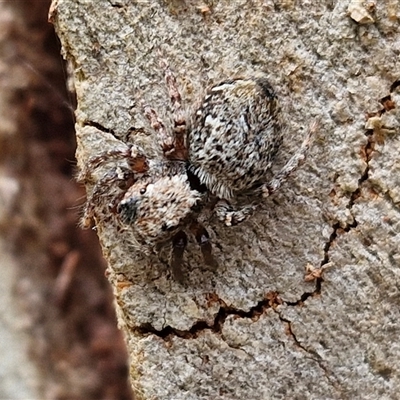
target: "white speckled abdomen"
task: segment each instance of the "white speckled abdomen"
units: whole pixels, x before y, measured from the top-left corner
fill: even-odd
[[[266,181],[266,173],[271,167],[273,159],[282,141],[282,136],[279,107],[273,90],[266,79],[262,75],[254,78],[228,80],[210,88],[206,95],[202,105],[195,114],[191,129],[188,134],[187,144],[189,153],[189,161],[192,171],[211,192],[221,198],[228,199]]]

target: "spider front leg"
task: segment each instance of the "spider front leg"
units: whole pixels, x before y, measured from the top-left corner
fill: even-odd
[[[88,229],[92,224],[93,219],[97,211],[101,208],[107,207],[112,210],[115,208],[118,198],[123,196],[123,193],[133,184],[134,178],[134,174],[132,170],[119,168],[104,175],[94,186],[90,196],[88,196],[83,212],[83,215],[81,220],[81,224],[84,229]],[[110,187],[116,185],[122,192],[118,197],[115,193],[110,195]],[[109,198],[110,202],[106,204]]]
[[[172,135],[168,132],[164,124],[157,114],[155,110],[151,108],[148,104],[143,104],[144,113],[150,124],[156,132],[158,136],[157,140],[161,145],[165,157],[171,160],[187,160],[188,156],[186,145],[187,124],[182,106],[182,101],[177,84],[176,79],[171,70],[168,63],[165,59],[160,59],[160,66],[164,71],[166,84],[173,110],[173,124]]]
[[[137,147],[133,145],[124,150],[116,149],[118,150],[111,150],[90,158],[82,169],[77,178],[78,181],[83,182],[87,182],[92,174],[92,172],[104,163],[116,160],[126,160],[130,169],[135,173],[144,173],[149,169],[147,159],[142,150]]]
[[[105,163],[108,162],[121,159],[127,162],[129,168],[123,167],[115,168],[104,175],[95,183],[90,195],[87,199],[83,212],[81,223],[84,228],[89,228],[96,213],[103,208],[107,207],[113,211],[116,206],[116,200],[121,193],[117,194],[111,192],[113,187],[119,188],[122,193],[128,189],[134,183],[135,175],[145,173],[148,169],[148,163],[146,158],[142,151],[134,145],[124,150],[112,150],[91,158],[85,165],[78,177],[78,180],[86,183],[91,180],[93,171]],[[106,206],[106,201],[111,198],[111,202]]]
[[[186,139],[187,127],[186,120],[182,106],[182,101],[176,79],[170,68],[168,62],[164,59],[160,59],[160,67],[164,70],[165,78],[173,110],[173,121],[174,125],[173,132],[173,136],[174,158],[186,160],[188,156],[186,145]]]
[[[190,225],[190,230],[194,235],[198,244],[199,244],[203,257],[205,264],[210,266],[214,271],[218,265],[212,254],[212,247],[210,238],[208,233],[206,229],[200,223],[196,221]]]
[[[150,124],[152,128],[156,131],[157,137],[156,143],[160,143],[163,152],[166,158],[170,158],[170,155],[174,153],[175,150],[173,138],[169,134],[165,126],[161,119],[158,116],[155,110],[151,108],[148,104],[143,103],[143,107],[144,113]]]
[[[318,124],[315,120],[311,125],[303,142],[300,148],[289,160],[279,172],[275,175],[271,181],[265,184],[261,187],[262,193],[264,198],[268,197],[277,191],[287,179],[289,175],[297,169],[304,161],[307,153],[311,144],[313,135],[314,135],[318,128]]]
[[[184,282],[184,275],[182,271],[183,258],[185,250],[188,242],[187,235],[182,231],[177,232],[172,239],[172,248],[170,264],[173,277],[179,282]]]

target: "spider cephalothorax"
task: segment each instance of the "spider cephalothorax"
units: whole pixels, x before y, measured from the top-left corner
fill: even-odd
[[[253,77],[227,80],[211,87],[207,92],[200,106],[189,121],[185,120],[176,81],[165,60],[160,63],[164,70],[173,110],[173,128],[169,131],[153,109],[144,104],[144,113],[155,132],[156,144],[162,147],[162,160],[149,160],[140,148],[133,146],[124,151],[118,150],[106,152],[89,160],[80,178],[88,180],[93,170],[103,164],[118,159],[124,159],[128,166],[111,169],[94,185],[86,205],[84,219],[86,226],[91,218],[99,219],[108,214],[114,216],[118,223],[133,233],[135,245],[143,252],[154,251],[172,239],[171,267],[174,277],[182,281],[181,265],[187,241],[186,232],[193,234],[201,249],[206,263],[214,267],[216,263],[212,255],[209,234],[198,221],[199,214],[212,208],[216,216],[228,226],[241,222],[253,212],[261,198],[270,195],[279,189],[290,173],[296,169],[304,158],[316,125],[312,126],[299,149],[279,172],[269,182],[265,176],[270,172],[274,158],[280,147],[283,137],[279,106],[276,96],[265,76],[260,74]],[[249,199],[238,208],[234,200],[241,197]]]
[[[202,225],[197,222],[197,216],[202,209],[207,198],[207,194],[194,188],[187,172],[186,162],[179,160],[164,160],[148,162],[143,156],[143,152],[133,146],[125,151],[110,151],[93,158],[87,163],[85,170],[81,173],[81,178],[87,180],[93,168],[116,158],[126,161],[130,168],[118,167],[107,172],[94,186],[86,203],[83,220],[86,227],[90,224],[91,219],[104,220],[111,215],[123,230],[129,230],[132,235],[131,244],[144,254],[148,254],[158,250],[163,245],[172,240],[172,252],[170,261],[174,277],[179,280],[183,280],[181,265],[187,241],[186,231],[194,236],[200,247],[206,264],[215,267],[216,263],[211,252],[211,246],[208,233]]]
[[[191,189],[185,173],[177,175],[161,177],[156,180],[144,179],[137,182],[130,187],[119,204],[117,211],[123,223],[131,225],[135,232],[141,237],[142,241],[151,245],[168,240],[179,230],[187,219],[190,218],[194,210],[201,200],[201,194],[195,190]]]

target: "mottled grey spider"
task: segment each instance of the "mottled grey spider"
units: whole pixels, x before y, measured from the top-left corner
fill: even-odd
[[[280,188],[287,178],[304,160],[317,124],[312,124],[301,146],[280,171],[268,182],[266,176],[281,145],[283,136],[280,111],[276,95],[264,75],[226,80],[209,88],[200,106],[189,121],[186,120],[175,78],[166,61],[162,59],[161,66],[164,71],[173,112],[173,128],[169,130],[149,105],[143,104],[144,113],[155,133],[155,146],[161,146],[162,159],[149,159],[140,147],[133,145],[123,150],[108,151],[89,160],[80,175],[81,180],[87,181],[94,170],[103,164],[120,159],[125,160],[128,166],[111,169],[95,184],[87,200],[84,212],[83,225],[88,226],[93,217],[96,221],[112,215],[122,227],[132,229],[136,248],[146,252],[156,251],[165,243],[172,240],[171,266],[173,275],[179,281],[183,281],[182,263],[187,242],[187,232],[193,234],[200,247],[206,264],[214,268],[217,264],[213,256],[209,235],[197,218],[206,210],[211,211],[228,226],[240,223],[253,213],[263,197],[268,197]]]

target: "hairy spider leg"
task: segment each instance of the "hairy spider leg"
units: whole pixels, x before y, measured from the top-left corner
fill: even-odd
[[[318,124],[315,120],[311,125],[304,140],[300,148],[289,160],[279,172],[275,175],[271,181],[263,185],[261,189],[264,197],[268,197],[277,191],[287,179],[289,175],[299,167],[303,163],[306,158],[307,152],[310,146],[314,135],[318,128]]]
[[[157,135],[157,139],[156,142],[160,144],[164,154],[166,158],[170,158],[167,156],[172,152],[174,152],[174,140],[169,134],[164,124],[157,114],[155,110],[151,108],[148,104],[143,103],[144,114],[148,120],[151,126],[155,131]]]
[[[101,165],[107,162],[113,161],[119,159],[126,160],[131,170],[136,173],[145,173],[148,169],[148,165],[147,160],[145,156],[142,151],[135,146],[131,146],[123,150],[119,149],[107,151],[96,156],[90,158],[80,173],[78,177],[78,181],[88,181],[92,171],[96,169]]]
[[[112,150],[102,153],[99,155],[92,157],[87,161],[76,179],[79,181],[87,182],[91,175],[93,170],[97,169],[100,165],[106,163],[104,162],[112,161],[116,159],[122,159],[128,157],[128,149],[126,150]]]
[[[112,209],[116,207],[116,202],[134,182],[135,174],[145,173],[149,168],[147,160],[145,156],[141,150],[135,146],[131,146],[124,150],[111,150],[89,159],[85,166],[79,175],[78,180],[86,182],[88,181],[93,170],[94,170],[104,163],[120,159],[125,160],[128,164],[129,168],[119,167],[114,169],[106,174],[96,182],[91,193],[86,202],[81,223],[83,228],[89,228],[95,215],[96,208],[100,206],[106,207],[104,199],[112,198],[111,202],[107,206]],[[123,193],[108,195],[111,187],[116,184]]]
[[[216,261],[212,253],[212,249],[211,240],[209,235],[206,229],[197,220],[191,224],[189,228],[194,235],[198,244],[199,244],[203,257],[205,264],[211,266],[215,270],[218,266]]]
[[[178,231],[172,239],[172,248],[170,264],[171,269],[173,277],[179,282],[184,282],[184,275],[182,271],[183,258],[185,250],[187,246],[188,241],[186,233],[183,231]]]
[[[227,226],[233,226],[238,224],[246,220],[249,216],[253,214],[256,209],[257,205],[248,205],[240,207],[234,207],[226,200],[222,199],[217,202],[214,209],[214,212],[218,219],[223,222]]]
[[[106,206],[104,199],[109,199],[111,196],[111,201],[109,204],[110,208],[116,207],[117,197],[121,196],[110,195],[107,196],[110,186],[116,183],[119,183],[118,187],[124,190],[123,191],[122,196],[126,189],[133,184],[134,172],[128,169],[121,170],[114,170],[104,175],[95,185],[90,196],[87,199],[83,212],[83,216],[81,221],[82,227],[86,229],[90,227],[97,208],[101,205]]]
[[[161,58],[160,62],[160,66],[164,71],[165,77],[170,99],[173,109],[173,121],[174,125],[173,132],[173,151],[169,154],[167,154],[168,158],[172,158],[176,159],[185,160],[188,158],[188,153],[185,141],[186,139],[187,127],[186,120],[182,106],[182,101],[176,79],[169,66],[167,60]]]

